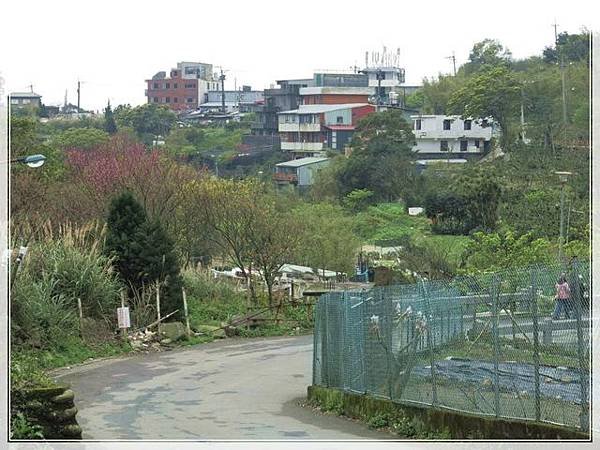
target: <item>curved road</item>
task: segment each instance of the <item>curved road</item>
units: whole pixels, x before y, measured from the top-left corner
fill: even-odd
[[[297,404],[305,395],[312,376],[312,335],[298,337],[259,339],[230,339],[167,352],[142,355],[91,363],[58,373],[55,377],[72,385],[78,410],[78,420],[84,431],[84,439],[190,439],[194,440],[245,439],[387,439],[390,435],[372,430],[361,424],[330,415],[321,415]]]

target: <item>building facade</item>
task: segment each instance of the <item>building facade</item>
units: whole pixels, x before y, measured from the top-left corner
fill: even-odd
[[[148,103],[160,104],[167,106],[171,109],[178,112],[196,109],[200,103],[204,103],[206,93],[210,90],[217,90],[219,85],[212,73],[213,66],[210,64],[191,62],[179,62],[176,68],[171,69],[168,77],[165,71],[158,72],[150,80],[146,80],[146,95]]]
[[[374,89],[367,87],[306,87],[299,90],[302,105],[329,104],[368,103],[369,97],[374,94]]]
[[[293,158],[320,156],[328,149],[335,150],[342,152],[350,140],[358,121],[363,117],[375,111],[375,106],[364,103],[333,105],[322,104],[312,105],[300,105],[298,109],[280,112],[278,116],[278,129],[280,136],[282,151],[292,152]]]
[[[492,128],[492,122],[485,119],[463,119],[457,115],[412,115],[413,129],[416,141],[413,151],[424,157],[438,158],[442,155],[463,158],[480,156],[488,152],[491,148]]]
[[[42,96],[33,92],[14,92],[9,94],[10,100],[10,105],[12,109],[29,109],[34,110],[41,107],[42,104],[41,101]]]
[[[316,172],[329,164],[329,159],[325,157],[307,157],[276,164],[275,171],[273,175],[273,179],[278,188],[289,187],[293,186],[302,190],[313,184]]]

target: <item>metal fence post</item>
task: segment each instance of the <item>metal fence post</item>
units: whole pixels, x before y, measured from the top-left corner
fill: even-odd
[[[326,294],[323,299],[323,303],[322,326],[323,329],[321,341],[322,355],[322,379],[325,386],[329,387],[329,360],[328,356],[329,351],[328,338],[328,310],[329,296],[330,295]]]
[[[533,345],[534,367],[534,377],[535,389],[534,393],[535,399],[535,420],[540,422],[541,418],[540,384],[540,377],[539,368],[540,364],[539,343],[539,328],[538,317],[537,294],[537,268],[531,269],[531,279],[530,277],[531,285],[531,305],[533,325]]]
[[[430,370],[432,390],[432,406],[437,405],[437,394],[436,375],[435,366],[434,347],[432,343],[431,333],[433,324],[432,315],[431,300],[423,281],[421,281],[422,285],[421,291],[421,295],[424,301],[426,307],[426,311],[424,315],[427,322],[427,345],[429,349],[430,363]]]
[[[578,275],[579,275],[578,261],[573,261],[573,291],[576,314],[577,334],[577,351],[579,366],[581,394],[581,403],[580,426],[583,431],[588,431],[589,427],[589,413],[588,390],[588,377],[587,368],[585,362],[585,354],[584,349],[586,344],[583,335],[583,327],[581,317],[582,310],[581,307],[581,300],[582,293]]]
[[[500,416],[499,380],[499,362],[500,356],[498,323],[499,317],[499,309],[500,279],[498,275],[495,275],[492,282],[492,298],[493,312],[492,310],[493,334],[494,360],[494,410],[496,418]]]

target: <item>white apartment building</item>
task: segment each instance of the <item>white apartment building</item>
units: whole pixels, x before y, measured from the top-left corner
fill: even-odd
[[[416,144],[413,149],[416,153],[427,155],[457,154],[461,156],[483,154],[490,150],[492,134],[492,119],[463,119],[457,115],[412,115],[413,130],[416,140]]]

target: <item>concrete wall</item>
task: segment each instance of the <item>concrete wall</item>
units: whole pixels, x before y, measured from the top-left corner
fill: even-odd
[[[453,439],[507,439],[514,440],[529,439],[544,440],[548,439],[557,440],[590,440],[590,435],[573,429],[547,424],[480,416],[447,409],[427,407],[414,404],[396,403],[389,400],[376,398],[366,395],[357,394],[320,386],[308,386],[308,400],[322,405],[329,404],[335,404],[340,405],[342,411],[347,417],[363,419],[375,416],[379,414],[397,414],[411,418],[418,423],[427,428],[440,431],[445,430],[449,431]]]
[[[440,143],[441,139],[416,139],[417,144],[413,147],[413,151],[417,151],[420,153],[434,153],[442,155],[450,153],[458,153],[463,154],[467,153],[474,154],[478,154],[483,153],[483,148],[484,146],[483,141],[480,141],[480,148],[475,147],[474,139],[464,139],[468,141],[467,152],[460,151],[460,139],[445,139],[448,143],[448,151],[441,151]]]

